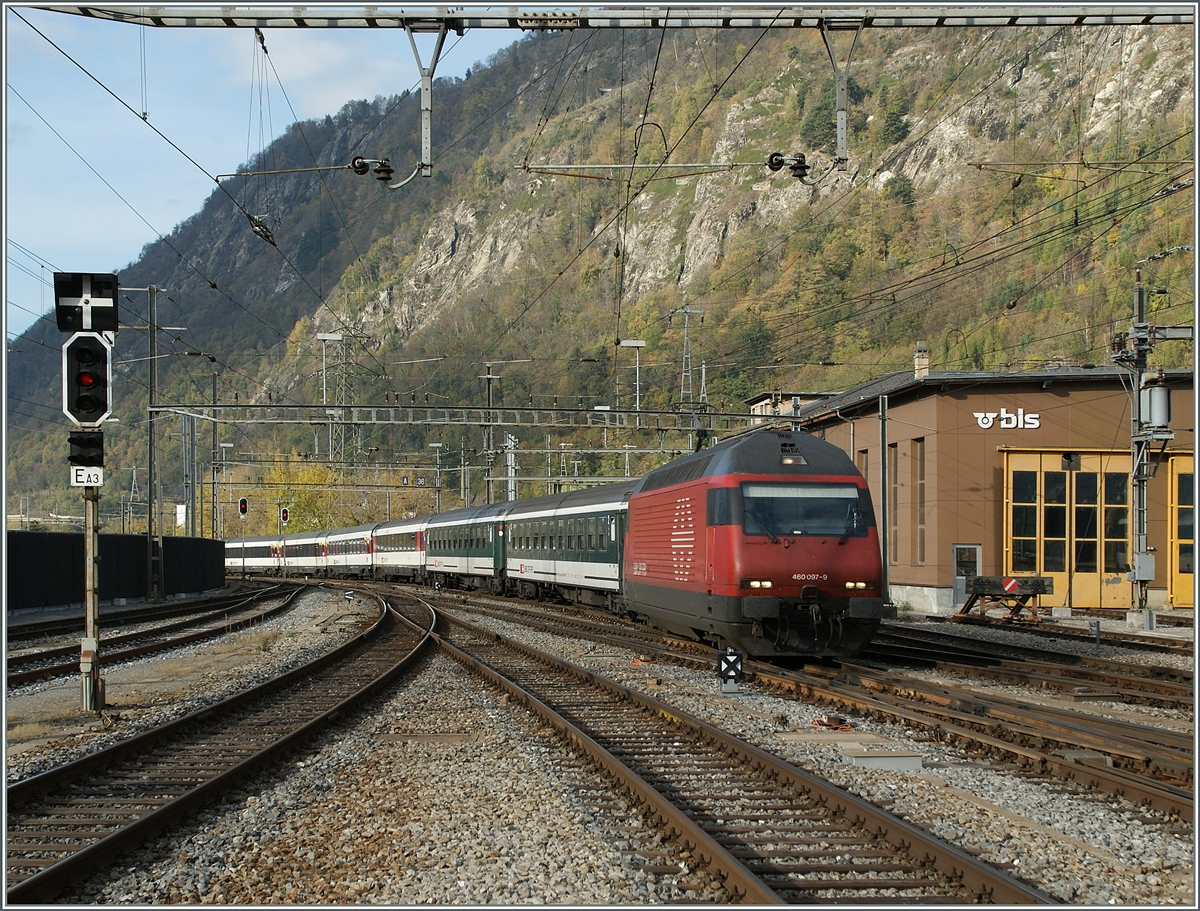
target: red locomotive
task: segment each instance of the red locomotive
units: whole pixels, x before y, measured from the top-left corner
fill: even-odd
[[[868,644],[885,615],[894,615],[894,607],[885,603],[879,539],[867,483],[844,452],[832,445],[802,432],[763,430],[737,437],[647,473],[628,499],[627,531],[623,556],[624,606],[629,612],[676,633],[759,656],[817,655],[852,656]]]

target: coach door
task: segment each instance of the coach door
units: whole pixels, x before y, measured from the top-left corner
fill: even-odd
[[[1130,508],[1129,453],[1082,453],[1067,459],[1061,452],[1029,453],[1009,452],[1006,458],[1005,573],[1044,576],[1053,579],[1053,594],[1040,597],[1041,607],[1064,606],[1080,608],[1127,608],[1131,605],[1130,587],[1124,576],[1129,559]]]

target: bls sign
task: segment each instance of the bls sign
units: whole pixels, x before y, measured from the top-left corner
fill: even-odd
[[[982,429],[990,429],[995,425],[997,417],[999,418],[999,428],[1004,429],[1036,429],[1040,427],[1040,414],[1034,413],[1026,413],[1023,408],[1018,408],[1014,414],[1003,407],[998,413],[992,412],[973,412],[978,425]]]

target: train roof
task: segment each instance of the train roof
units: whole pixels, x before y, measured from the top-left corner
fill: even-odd
[[[709,476],[734,475],[858,475],[857,471],[848,455],[836,446],[802,431],[765,429],[750,432],[721,442],[710,448],[673,461],[646,474],[636,486],[635,493],[640,493]]]
[[[448,525],[466,524],[499,517],[507,511],[508,503],[500,503],[480,506],[459,508],[426,517],[427,527],[432,528]]]
[[[424,529],[430,517],[426,516],[422,516],[386,521],[375,526],[375,535],[382,535],[393,534],[398,532],[417,531]]]
[[[618,483],[603,485],[567,492],[509,502],[510,509],[506,515],[511,519],[517,519],[531,515],[607,506],[620,509],[638,482],[638,478]]]
[[[321,533],[330,538],[339,537],[356,537],[369,536],[379,523],[370,523],[348,528],[339,529]]]

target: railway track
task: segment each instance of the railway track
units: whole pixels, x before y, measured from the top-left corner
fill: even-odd
[[[10,903],[42,903],[212,801],[250,775],[270,765],[331,720],[352,709],[409,666],[428,643],[429,616],[423,629],[405,621],[381,601],[377,620],[350,641],[321,658],[245,692],[156,729],[9,786],[6,792],[6,900]]]
[[[709,724],[603,678],[452,617],[450,627],[439,627],[440,642],[453,656],[531,708],[639,799],[651,814],[687,844],[735,892],[751,903],[987,901],[1009,904],[1052,902],[1047,895],[861,800]]]
[[[197,615],[193,609],[185,619],[153,627],[142,626],[135,631],[103,637],[103,661],[106,666],[187,645],[258,624],[290,608],[304,588],[276,586],[223,604],[220,608]],[[53,645],[7,656],[6,684],[10,687],[34,681],[79,673],[79,643],[67,645]],[[262,602],[277,600],[273,606],[262,608]]]
[[[943,617],[929,617],[938,623],[966,626],[978,626],[1019,630],[1023,634],[1036,637],[1091,642],[1095,642],[1095,633],[1057,625],[1052,622],[1035,624],[1023,623],[1005,623],[974,616],[960,617]],[[1100,631],[1102,644],[1137,650],[1166,653],[1190,653],[1194,650],[1190,640],[1172,640],[1134,632],[1123,632],[1108,629]],[[1163,628],[1185,628],[1191,626],[1190,618],[1163,619]],[[1110,616],[1096,616],[1095,619],[1114,619]],[[1090,619],[1096,612],[1089,610],[1087,615]]]
[[[982,691],[980,687],[935,683],[899,671],[846,661],[831,665],[811,664],[797,670],[756,661],[745,662],[746,675],[778,693],[826,705],[841,713],[849,711],[896,721],[940,739],[954,740],[973,750],[999,758],[1026,772],[1076,781],[1084,787],[1105,790],[1189,819],[1192,814],[1194,752],[1191,733],[1176,733],[1157,724],[1138,724]],[[520,605],[519,611],[491,598],[478,605],[473,599],[469,610],[548,632],[630,648],[663,660],[709,669],[716,667],[712,650],[668,639],[651,631],[622,624],[604,616],[594,621],[570,609],[561,622],[555,608]],[[469,609],[465,599],[445,597],[438,601],[447,609]],[[981,668],[963,665],[962,672],[978,678]],[[1023,682],[1038,686],[1030,669]],[[1139,665],[1109,662],[1127,670]],[[1021,676],[1015,660],[1012,671]]]
[[[270,583],[256,591],[233,593],[212,598],[205,598],[156,604],[145,604],[126,609],[103,610],[99,619],[104,629],[136,625],[218,611],[243,602],[249,597],[269,597],[289,590],[294,586],[286,583]],[[10,618],[6,625],[7,639],[9,648],[24,642],[38,643],[57,636],[78,636],[84,629],[83,611],[81,607],[72,616],[23,621]]]
[[[1115,700],[1189,709],[1194,705],[1194,672],[1173,667],[1125,662],[1049,649],[985,641],[940,630],[911,629],[898,625],[887,625],[860,656],[893,663],[898,660],[918,665],[968,673],[983,671],[993,677],[1044,688],[1051,688],[1093,699],[1097,694],[1110,696]]]

